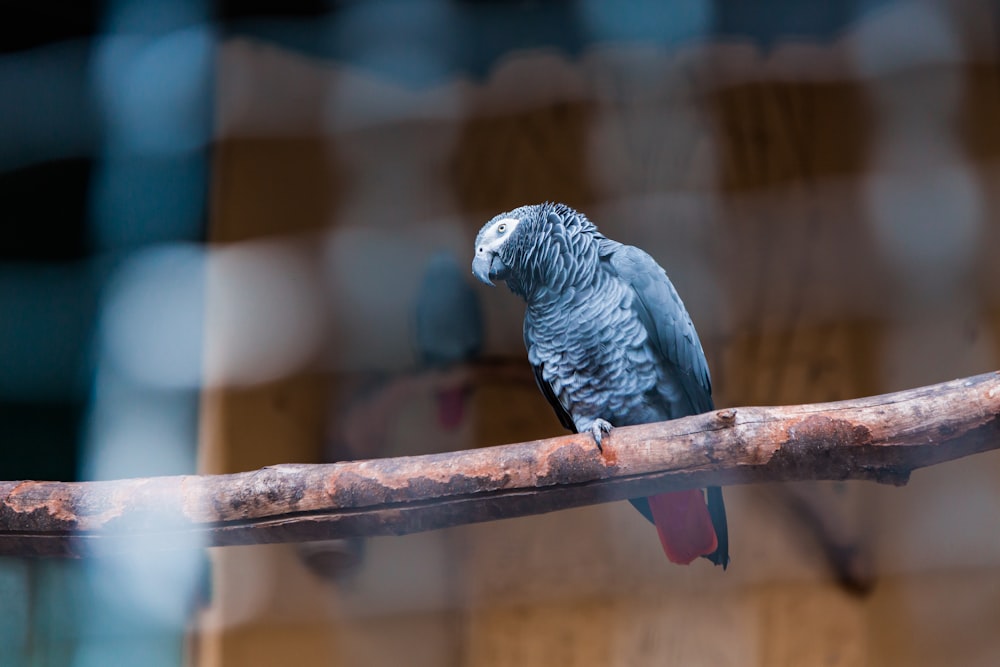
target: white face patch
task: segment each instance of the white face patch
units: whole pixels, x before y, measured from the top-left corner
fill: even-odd
[[[491,227],[489,227],[485,232],[478,247],[478,252],[494,252],[500,248],[520,223],[520,219],[508,218],[498,219]]]

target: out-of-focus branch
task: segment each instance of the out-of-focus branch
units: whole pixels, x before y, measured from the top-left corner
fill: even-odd
[[[528,515],[677,489],[767,481],[857,479],[903,484],[914,469],[1000,447],[1000,373],[992,373],[891,394],[834,403],[773,407],[731,408],[668,422],[614,429],[599,452],[588,434],[449,453],[318,465],[280,465],[240,474],[166,477],[93,482],[0,482],[0,554],[35,555],[82,555],[133,548],[163,548],[194,542],[210,546],[314,540],[348,536],[402,534],[468,523]]]

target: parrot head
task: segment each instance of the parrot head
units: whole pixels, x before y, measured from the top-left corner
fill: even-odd
[[[557,289],[570,277],[580,278],[587,264],[579,262],[575,271],[567,271],[574,257],[593,252],[592,241],[601,237],[595,226],[581,214],[564,204],[545,203],[524,206],[494,217],[478,232],[471,272],[482,282],[493,286],[493,279],[505,281],[509,289],[515,294],[526,298],[540,288]],[[583,247],[590,245],[590,251]]]
[[[526,206],[507,213],[503,213],[494,217],[478,233],[475,244],[475,253],[472,265],[472,273],[483,283],[493,285],[493,279],[503,280],[508,277],[513,259],[513,244],[510,240],[515,238],[517,229],[526,215],[531,215],[530,209],[537,207]]]

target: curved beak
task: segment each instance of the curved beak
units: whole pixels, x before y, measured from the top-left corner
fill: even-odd
[[[492,253],[478,252],[472,261],[472,273],[477,279],[486,284],[493,286],[494,284],[491,279],[491,262],[493,258]]]
[[[477,252],[472,264],[472,273],[482,282],[489,285],[494,285],[491,279],[504,279],[508,272],[508,268],[500,258],[494,253],[486,251]]]

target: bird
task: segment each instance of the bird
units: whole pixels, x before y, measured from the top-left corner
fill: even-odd
[[[598,448],[613,427],[662,421],[713,410],[708,364],[692,320],[664,270],[646,251],[606,238],[588,218],[565,204],[548,202],[520,207],[495,216],[481,228],[475,240],[472,272],[477,279],[491,286],[494,280],[504,281],[511,292],[526,302],[523,330],[524,342],[537,385],[564,427],[573,432],[590,433]],[[721,487],[709,487],[629,499],[639,512],[655,525],[664,553],[672,563],[688,564],[700,556],[725,569],[729,563],[728,527]]]
[[[469,283],[456,258],[450,251],[442,250],[437,252],[428,260],[415,305],[413,321],[413,337],[419,361],[423,369],[447,370],[475,360],[480,356],[483,342],[482,313],[477,293]],[[453,430],[459,426],[465,414],[465,404],[470,387],[459,377],[456,381],[444,382],[436,393],[438,423],[444,430]]]

